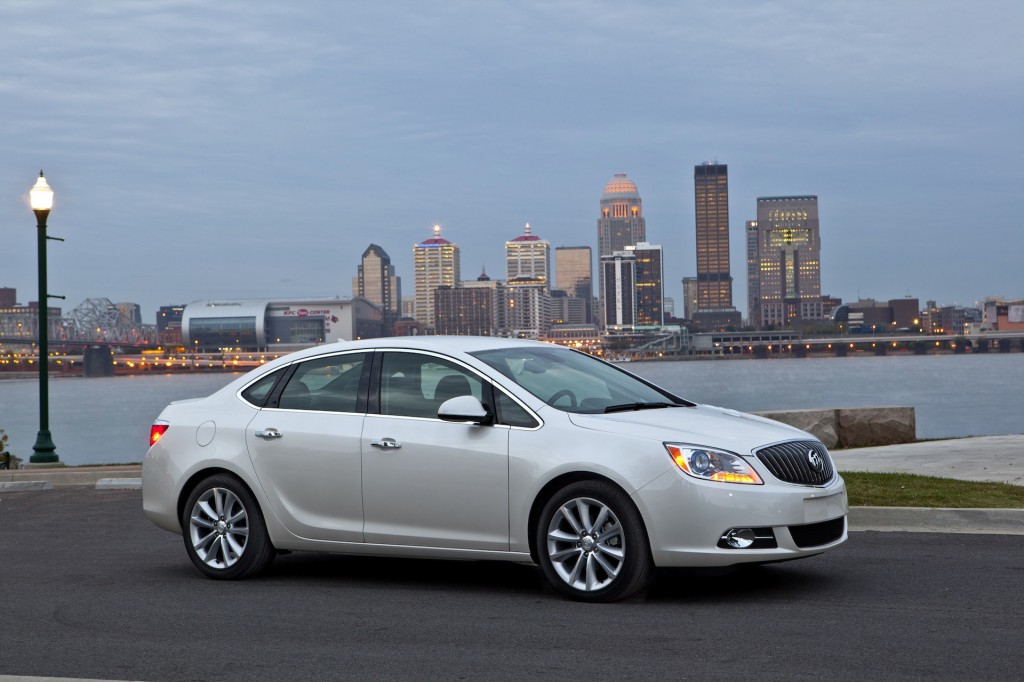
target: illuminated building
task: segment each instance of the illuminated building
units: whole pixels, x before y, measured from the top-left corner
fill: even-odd
[[[663,255],[662,246],[641,242],[632,247],[626,247],[628,251],[632,251],[635,256],[635,279],[636,297],[635,325],[648,326],[664,324]]]
[[[246,351],[293,350],[336,341],[380,337],[382,332],[381,311],[379,307],[362,299],[313,298],[309,299],[272,300],[265,299],[196,301],[185,306],[181,323],[181,343],[190,349],[210,351],[228,348]]]
[[[548,241],[532,234],[530,224],[526,223],[523,234],[505,243],[506,263],[506,280],[511,281],[525,278],[541,281],[546,286],[550,286],[550,245]]]
[[[740,325],[740,316],[733,306],[729,246],[728,170],[725,164],[705,163],[694,168],[697,277],[697,308],[692,319],[702,328],[713,331]]]
[[[499,309],[496,313],[496,326],[499,334],[504,337],[538,339],[546,332],[547,322],[546,315],[549,296],[544,282],[538,279],[522,278],[516,280],[508,281],[497,287],[496,292]]]
[[[746,221],[746,250],[747,272],[747,310],[750,325],[756,328],[761,328],[760,303],[760,288],[759,269],[760,263],[758,237],[758,224],[756,220]]]
[[[555,248],[555,288],[565,292],[568,296],[580,301],[583,305],[570,304],[581,312],[578,320],[572,314],[570,324],[592,324],[593,318],[592,249],[588,246],[568,246]]]
[[[684,306],[683,315],[684,319],[691,320],[697,309],[697,277],[684,277],[682,280],[684,299]]]
[[[641,198],[634,182],[623,173],[618,173],[606,184],[600,203],[600,216],[598,220],[598,259],[625,251],[626,246],[632,246],[646,239],[645,221],[643,217]],[[608,289],[603,279],[605,270],[603,265],[599,272],[599,287],[602,315],[606,313],[609,308],[603,297]],[[602,317],[601,323],[612,324],[610,319]]]
[[[182,321],[185,307],[184,303],[179,305],[159,306],[156,317],[156,324],[160,343],[170,345],[180,345],[182,341],[181,335]]]
[[[789,197],[758,197],[757,204],[756,234],[758,269],[753,284],[757,292],[757,315],[751,313],[751,323],[758,327],[777,326],[789,326],[799,321],[823,319],[820,273],[820,244],[817,196],[793,196]]]
[[[353,295],[369,301],[380,307],[384,317],[385,333],[389,333],[393,323],[399,316],[401,309],[401,301],[400,278],[395,275],[395,270],[387,253],[378,245],[371,243],[363,253],[357,272],[357,276],[353,278],[352,285]]]
[[[466,335],[491,336],[494,313],[493,308],[495,300],[493,287],[454,287],[443,286],[434,290],[435,333],[446,335]]]
[[[460,256],[459,247],[440,236],[441,228],[438,224],[433,227],[433,237],[413,246],[415,298],[415,319],[430,331],[435,327],[434,310],[434,289],[443,286],[456,287],[460,279]]]
[[[624,250],[600,257],[601,274],[604,289],[602,293],[603,317],[606,329],[611,330],[631,329],[636,323],[637,290],[636,285],[636,256],[634,250]]]

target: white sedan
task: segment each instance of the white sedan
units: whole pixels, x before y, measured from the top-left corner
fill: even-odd
[[[380,339],[320,346],[283,357],[245,375],[207,398],[171,403],[155,421],[143,467],[143,510],[158,526],[183,535],[186,551],[198,570],[211,578],[236,579],[259,573],[280,552],[303,550],[391,556],[534,562],[559,592],[579,600],[611,602],[642,591],[656,566],[720,566],[788,560],[820,554],[847,540],[845,486],[824,446],[809,434],[762,418],[689,402],[600,359],[557,346],[509,339],[440,336]]]

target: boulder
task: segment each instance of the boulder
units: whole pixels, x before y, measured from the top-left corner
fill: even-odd
[[[816,437],[829,449],[835,448],[839,441],[838,432],[837,409],[806,409],[774,412],[761,412],[757,415],[786,424],[805,431]]]
[[[916,440],[916,419],[914,407],[874,407],[872,408],[844,408],[837,410],[838,434],[839,446],[844,448],[876,446],[912,442]]]

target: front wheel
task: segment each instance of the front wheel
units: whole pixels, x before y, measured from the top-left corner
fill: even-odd
[[[554,495],[544,507],[535,531],[537,555],[542,572],[557,591],[579,601],[606,602],[627,598],[644,589],[649,583],[653,568],[647,535],[638,511],[625,493],[607,481],[589,480],[570,484]]]
[[[209,477],[198,484],[190,494],[184,508],[182,523],[186,551],[196,568],[206,576],[217,579],[240,579],[256,574],[268,566],[275,556],[261,513],[253,496],[241,482],[230,476],[221,474]]]

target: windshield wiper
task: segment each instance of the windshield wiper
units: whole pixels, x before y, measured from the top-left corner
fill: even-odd
[[[678,405],[665,402],[635,402],[622,404],[612,405],[605,407],[604,413],[609,413],[650,409],[673,407]]]

